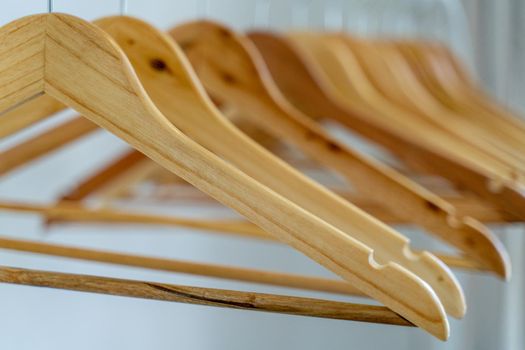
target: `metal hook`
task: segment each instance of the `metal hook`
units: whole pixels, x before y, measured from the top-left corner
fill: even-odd
[[[296,0],[292,8],[292,23],[293,27],[308,27],[310,23],[310,0]]]
[[[210,1],[208,0],[198,0],[196,4],[197,8],[196,7],[197,12],[197,16],[200,17],[204,18],[208,17],[208,15],[210,11]]]
[[[254,24],[256,27],[267,28],[270,26],[270,13],[271,1],[269,0],[264,0],[260,1],[256,1],[255,5]]]
[[[126,0],[120,0],[119,3],[120,10],[120,14],[121,16],[125,16],[127,14],[128,8],[128,1]]]
[[[53,11],[53,0],[48,0],[47,5],[48,3],[48,13],[52,13]]]
[[[336,4],[330,2],[323,8],[322,27],[323,30],[335,30],[344,31],[344,3],[340,0],[335,0]],[[338,2],[341,6],[336,6]]]

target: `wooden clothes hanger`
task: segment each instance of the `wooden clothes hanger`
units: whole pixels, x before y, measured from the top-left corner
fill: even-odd
[[[463,141],[504,162],[513,168],[522,178],[525,160],[514,149],[496,140],[494,132],[480,128],[464,121],[459,113],[451,111],[440,103],[415,76],[401,54],[395,50],[386,41],[377,41],[364,40],[344,35],[344,41],[354,54],[372,82],[381,94],[394,103],[429,121],[429,125],[459,138]]]
[[[448,324],[441,304],[431,289],[417,277],[395,263],[380,265],[375,262],[370,249],[253,180],[240,171],[222,161],[188,138],[167,121],[147,95],[134,73],[128,60],[109,36],[91,24],[71,16],[60,14],[45,14],[26,17],[4,26],[0,32],[0,63],[5,73],[1,75],[0,110],[6,111],[44,92],[75,109],[88,118],[126,141],[152,159],[223,203],[233,208],[267,231],[314,259],[363,291],[441,339],[448,337]]]
[[[508,167],[499,163],[492,164],[495,160],[487,157],[476,149],[472,149],[454,139],[439,133],[435,133],[425,138],[419,135],[426,133],[420,128],[428,129],[418,117],[411,116],[384,100],[378,101],[378,105],[367,103],[360,94],[369,94],[373,88],[367,78],[363,76],[357,61],[350,66],[359,70],[348,72],[349,66],[345,62],[352,58],[351,53],[340,40],[335,42],[345,54],[344,58],[333,53],[334,45],[329,49],[322,45],[323,41],[311,34],[302,33],[300,41],[295,33],[293,43],[302,56],[308,57],[310,69],[315,70],[317,78],[323,80],[327,92],[343,109],[340,115],[333,115],[337,120],[387,148],[407,164],[415,169],[447,178],[459,188],[468,189],[522,220],[525,216],[523,201],[525,200],[513,173]],[[360,83],[356,91],[353,80],[357,78]],[[390,122],[388,120],[394,117],[396,122]],[[483,163],[488,160],[492,166]],[[380,106],[385,110],[375,110]],[[498,168],[496,173],[492,165]]]
[[[510,148],[516,150],[517,155],[522,155],[525,150],[525,124],[502,107],[497,106],[488,95],[484,94],[481,90],[472,80],[466,71],[450,51],[438,44],[412,41],[394,41],[391,45],[401,53],[422,83],[443,105],[456,112],[470,124],[488,131],[492,131],[492,135],[500,142],[504,143]]]
[[[380,201],[387,197],[396,198],[395,206],[396,212],[405,217],[410,212],[412,220],[440,234],[440,237],[457,246],[483,265],[489,251],[493,252],[493,259],[489,265],[501,273],[506,270],[505,255],[498,252],[497,243],[471,219],[464,221],[465,225],[450,227],[446,218],[453,213],[438,197],[411,183],[392,171],[353,152],[336,142],[305,116],[299,114],[285,102],[277,90],[268,79],[268,73],[264,69],[257,54],[247,41],[224,27],[210,22],[195,22],[172,29],[171,33],[183,48],[194,65],[197,73],[211,94],[221,100],[235,105],[236,109],[246,111],[258,124],[284,139],[290,139],[317,160],[341,172],[354,183],[364,194]],[[458,237],[472,236],[479,248],[477,254],[471,245],[467,246]],[[219,56],[227,54],[228,59],[218,60]],[[429,208],[428,202],[433,203],[437,210]]]
[[[95,22],[115,39],[128,56],[136,72],[156,105],[171,122],[201,144],[230,162],[259,181],[280,193],[286,193],[288,197],[335,226],[373,248],[375,259],[385,262],[395,261],[413,271],[430,284],[442,299],[450,313],[460,318],[465,312],[464,298],[457,282],[451,273],[432,256],[427,253],[416,254],[408,250],[408,240],[390,229],[358,211],[356,209],[292,170],[282,162],[274,161],[272,157],[251,141],[239,133],[214,110],[194,81],[185,62],[174,46],[149,25],[131,18],[119,17],[112,17]]]

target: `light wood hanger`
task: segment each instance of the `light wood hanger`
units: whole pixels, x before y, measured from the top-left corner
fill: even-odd
[[[460,287],[450,271],[431,255],[425,252],[417,254],[409,250],[408,240],[329,192],[312,182],[272,156],[243,135],[217,113],[193,79],[186,63],[173,45],[156,30],[143,22],[131,18],[121,17],[111,17],[95,22],[114,38],[128,56],[135,70],[156,106],[174,125],[214,153],[233,164],[250,176],[296,203],[362,242],[374,250],[374,258],[379,261],[394,261],[411,270],[430,284],[436,292],[450,314],[456,317],[462,317],[465,311],[465,301]]]
[[[355,56],[373,84],[382,95],[397,105],[427,120],[432,128],[436,128],[459,138],[463,141],[504,162],[514,169],[519,176],[523,179],[525,160],[510,147],[496,140],[494,130],[486,130],[470,123],[465,123],[460,113],[451,111],[440,103],[418,80],[401,54],[385,41],[375,41],[359,39],[345,35],[343,39]]]
[[[273,234],[342,277],[362,291],[440,339],[446,339],[448,335],[448,323],[442,306],[430,287],[412,273],[392,262],[382,265],[374,261],[372,250],[253,180],[240,171],[222,161],[177,130],[159,111],[147,95],[122,51],[108,35],[94,25],[69,15],[59,14],[46,14],[26,17],[10,23],[0,30],[0,65],[5,73],[0,75],[0,110],[5,111],[44,93],[75,109],[92,121],[123,139],[149,157],[226,205],[233,208],[268,232]]]
[[[499,142],[505,143],[519,155],[523,155],[525,151],[525,125],[519,118],[514,116],[504,108],[499,106],[476,85],[454,55],[443,46],[436,43],[431,43],[411,41],[392,41],[392,45],[403,55],[419,79],[440,102],[451,110],[460,114],[466,122],[477,127],[492,131],[492,135],[497,138]]]
[[[303,34],[300,41],[296,33],[293,43],[299,52],[310,61],[310,69],[315,69],[316,78],[323,80],[323,85],[333,99],[344,108],[340,116],[333,114],[337,120],[387,148],[407,164],[415,169],[447,178],[459,188],[468,189],[506,211],[521,220],[525,219],[525,199],[520,189],[520,184],[514,180],[515,176],[506,172],[507,168],[500,174],[465,157],[465,153],[459,153],[450,146],[455,144],[456,140],[440,140],[441,136],[437,135],[423,139],[418,134],[420,121],[417,117],[413,122],[406,121],[405,114],[391,105],[383,111],[376,111],[377,106],[367,104],[357,93],[366,93],[370,88],[367,78],[358,78],[364,82],[359,85],[359,91],[355,91],[353,83],[349,80],[349,76],[359,76],[360,72],[347,72],[348,66],[343,64],[349,57],[342,61],[340,57],[321,45],[322,40],[313,40],[312,34]],[[385,122],[390,118],[395,117],[396,122]],[[342,43],[341,50],[349,51]],[[398,122],[405,119],[403,125]],[[351,112],[343,113],[346,109]]]
[[[438,209],[448,207],[438,197],[417,186],[393,171],[354,152],[329,137],[320,127],[303,115],[295,111],[285,100],[271,81],[257,53],[247,40],[220,25],[202,21],[176,27],[170,32],[181,45],[194,65],[197,73],[212,95],[235,106],[239,110],[245,110],[255,122],[282,138],[291,140],[314,159],[340,172],[368,196],[384,202],[385,197],[397,199],[396,214],[404,216],[410,212],[415,221],[438,233],[440,237],[452,243],[481,264],[485,264],[502,276],[506,274],[506,260],[505,253],[500,254],[497,242],[473,220],[467,219],[464,225],[459,225],[453,228],[446,221],[452,210],[445,209],[437,214],[430,207],[429,202]],[[471,244],[467,246],[459,236],[466,237],[467,235],[479,245],[480,249],[477,253]],[[228,54],[228,60],[217,60],[223,54]],[[486,255],[492,255],[492,261],[487,265]],[[425,213],[431,213],[432,220]]]

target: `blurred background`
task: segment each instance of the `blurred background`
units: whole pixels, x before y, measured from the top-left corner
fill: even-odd
[[[0,285],[0,349],[142,349],[146,348],[215,349],[265,349],[272,348],[331,349],[376,349],[382,347],[393,349],[524,349],[525,279],[524,228],[507,226],[494,228],[508,249],[513,263],[513,279],[505,284],[493,277],[457,272],[468,301],[467,317],[461,321],[451,320],[451,339],[444,344],[417,329],[249,312],[5,285]],[[259,0],[211,0],[205,1],[129,0],[126,14],[141,18],[163,29],[200,17],[214,18],[239,30],[258,27],[286,30],[299,27],[344,30],[372,37],[410,37],[441,41],[453,49],[487,90],[508,106],[518,111],[525,111],[525,2],[518,0],[361,0]],[[134,226],[77,225],[57,226],[46,230],[40,217],[0,212],[0,230],[2,234],[74,245],[127,252],[301,273],[329,275],[326,271],[298,253],[284,246],[179,230]],[[112,160],[128,147],[109,133],[101,131],[84,138],[75,144],[0,179],[0,198],[5,199],[27,200],[47,204],[73,185],[87,172]],[[0,251],[0,264],[41,269],[236,289],[253,290],[253,286],[230,282]],[[73,14],[88,20],[119,13],[119,0],[54,0],[54,11]],[[47,11],[47,1],[1,0],[0,5],[0,23],[5,24],[22,16]],[[168,208],[150,204],[147,209],[153,212],[178,213],[199,217],[223,217],[230,214],[227,209],[183,206]],[[437,243],[405,228],[404,232],[418,243],[439,247]],[[22,132],[14,138],[0,141],[0,150],[29,137],[30,133]],[[40,131],[50,128],[57,120],[50,120],[39,125]],[[256,286],[258,291],[280,292],[278,288]],[[61,118],[66,119],[73,113],[67,112]],[[127,232],[120,236],[117,231]]]

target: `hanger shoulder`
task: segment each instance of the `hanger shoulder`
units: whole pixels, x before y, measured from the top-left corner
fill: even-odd
[[[4,26],[0,34],[0,43],[3,54],[0,57],[0,65],[2,69],[0,76],[0,94],[1,100],[0,107],[0,111],[5,111],[16,106],[17,103],[21,103],[39,94],[42,94],[44,89],[44,76],[43,72],[44,64],[44,52],[45,18],[38,16],[29,16],[18,21],[12,22]]]
[[[40,15],[46,20],[37,25],[45,34],[39,55],[44,55],[44,64],[40,73],[43,77],[43,91],[78,111],[89,119],[118,136],[149,157],[223,203],[235,209],[265,230],[273,234],[339,275],[367,294],[373,297],[441,339],[448,337],[448,324],[441,304],[431,289],[413,274],[394,263],[379,265],[374,262],[371,250],[251,179],[243,173],[223,162],[186,137],[166,120],[149,98],[133,71],[131,64],[113,40],[103,31],[89,23],[68,15],[58,14]],[[0,98],[0,107],[10,106],[23,101],[24,94],[20,93],[21,89],[13,89],[18,99]],[[5,35],[5,26],[0,33],[7,45],[22,43],[16,37]],[[0,57],[6,56],[7,52],[1,47]]]

